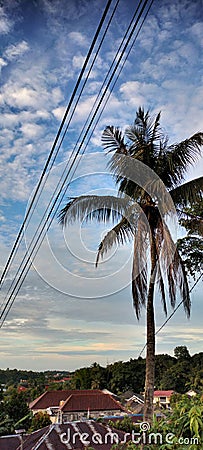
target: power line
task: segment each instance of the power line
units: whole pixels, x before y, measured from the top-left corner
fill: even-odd
[[[84,152],[85,151],[90,140],[101,117],[108,101],[116,84],[118,80],[125,63],[128,58],[131,51],[140,32],[149,12],[154,1],[155,0],[151,0],[151,2],[145,15],[140,26],[132,43],[129,50],[128,51],[124,60],[122,63],[118,73],[109,93],[105,101],[97,120],[90,135],[83,151],[82,154],[80,154],[73,173],[71,179],[72,180],[73,177],[76,171]],[[122,45],[119,48],[115,57],[116,59]],[[100,91],[101,92],[102,92],[103,84],[100,90]],[[91,113],[90,113],[87,120],[87,122],[89,118]],[[107,78],[106,76],[105,81]],[[69,185],[70,183],[71,182],[70,180]]]
[[[112,21],[120,0],[117,0],[114,8],[107,25],[105,29],[101,40],[85,79],[81,89],[77,100],[70,117],[67,124],[64,132],[61,139],[55,156],[53,160],[46,179],[41,189],[40,196],[49,175],[51,169],[55,161],[57,155],[62,144],[70,124],[77,106],[90,74],[102,45],[105,37]],[[60,186],[60,182],[74,154],[75,149],[77,144],[80,140],[82,133],[80,135],[75,146],[74,147],[59,181],[55,190],[51,197],[48,205],[34,234],[28,249],[24,256],[18,269],[12,282],[6,295],[7,297],[15,283],[17,277],[26,258],[28,254],[28,261],[30,257],[28,252],[30,249],[45,218],[49,207],[50,207],[59,186]],[[25,230],[30,222],[30,220],[36,207],[36,204],[27,221],[26,227],[23,228]],[[0,319],[1,319],[8,304],[8,301],[2,313],[1,312]],[[19,244],[22,241],[23,235],[22,233]],[[1,307],[2,308],[5,301],[5,298],[2,304]],[[25,217],[24,223],[26,219]],[[38,199],[39,202],[39,196]]]
[[[61,123],[53,144],[46,162],[39,180],[31,202],[27,211],[25,217],[21,226],[14,244],[1,276],[0,281],[0,286],[1,286],[9,269],[11,263],[15,254],[25,226],[33,206],[41,185],[50,163],[51,159],[53,155],[58,141],[61,133],[63,129],[69,112],[81,81],[90,58],[102,27],[106,17],[111,4],[113,0],[108,0],[104,11],[98,27],[94,36],[90,47],[82,68],[78,78],[72,94]]]
[[[86,137],[93,122],[95,116],[98,111],[104,97],[104,92],[101,98],[92,118],[84,137],[82,142],[76,154],[69,170],[62,185],[56,198],[49,214],[48,219],[50,218],[54,208],[59,198],[64,185],[66,183],[68,175],[69,175],[74,163],[75,162],[82,145]],[[132,29],[119,59],[107,85],[105,92],[106,92],[113,78],[114,74],[117,69],[123,55],[131,39],[136,27],[139,20],[146,6],[148,1],[146,0]],[[28,261],[25,265],[20,277],[21,279],[23,277],[15,295],[3,319],[1,326],[2,326],[20,289],[29,270],[32,264],[32,261],[27,267]],[[3,312],[1,316],[2,317],[14,293],[18,283],[17,283],[12,292],[8,300]],[[41,232],[33,249],[31,253],[35,250],[37,244],[43,232]],[[34,257],[35,257],[40,246],[43,240],[45,235],[44,235],[35,253]],[[50,222],[47,229],[49,229],[55,215],[56,215],[56,211]],[[25,270],[25,275],[22,275]],[[62,198],[59,204],[60,204],[63,198]],[[68,185],[65,189],[67,190]],[[143,21],[142,25],[144,23],[144,19]],[[140,32],[141,26],[139,30]],[[141,6],[141,1],[140,4]]]
[[[184,300],[182,300],[173,311],[170,315],[160,327],[155,333],[155,336],[161,331],[173,316],[179,308],[184,302]],[[192,287],[189,291],[190,294],[200,280],[203,275],[202,273],[195,282]],[[141,356],[143,352],[147,346],[147,344],[146,342],[142,349],[138,357],[142,357]]]

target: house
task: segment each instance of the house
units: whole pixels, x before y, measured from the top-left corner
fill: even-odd
[[[82,421],[80,422],[70,422],[66,424],[53,424],[37,431],[36,431],[25,437],[23,441],[23,450],[48,450],[52,449],[63,450],[84,450],[85,447],[91,447],[97,450],[110,450],[114,444],[118,444],[125,441],[125,439],[129,440],[129,437],[125,435],[125,433],[119,430],[116,430],[100,423],[92,421]],[[12,437],[0,437],[0,450],[19,450],[22,448],[15,438],[16,447],[11,447],[10,444]]]
[[[125,409],[119,403],[108,394],[104,394],[101,390],[97,389],[93,390],[75,390],[53,391],[46,391],[39,397],[30,403],[29,407],[33,414],[40,412],[48,413],[52,422],[52,423],[61,422],[63,421],[62,417],[66,420],[75,420],[81,417],[85,417],[92,416],[97,417],[107,412],[109,414],[121,414],[119,413]]]
[[[153,402],[155,406],[162,407],[166,409],[169,409],[170,407],[170,401],[171,397],[174,393],[174,391],[172,390],[155,390],[154,393],[154,400]]]
[[[29,407],[33,414],[35,414],[39,412],[48,413],[52,422],[56,422],[57,412],[58,414],[59,406],[60,402],[65,401],[70,394],[70,390],[66,390],[62,391],[46,391],[40,396],[29,404]]]
[[[195,397],[197,394],[198,393],[194,390],[192,389],[188,391],[187,390],[186,395],[189,396],[191,399],[191,397]]]
[[[102,391],[104,394],[108,394],[112,396],[113,398],[118,399],[118,396],[112,392],[107,389],[102,389]]]
[[[134,413],[143,413],[144,399],[143,395],[135,393],[132,391],[126,391],[125,393],[120,396],[121,400],[125,407]]]
[[[69,396],[65,402],[61,402],[60,407],[58,414],[58,423],[66,423],[70,421],[83,419],[84,418],[96,418],[106,416],[117,416],[124,412],[126,412],[124,407],[116,400],[108,394],[105,394],[101,391],[94,393],[90,390],[89,392],[84,394],[78,393],[74,393]]]

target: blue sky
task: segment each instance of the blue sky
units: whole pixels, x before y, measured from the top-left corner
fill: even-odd
[[[74,224],[63,233],[55,221],[21,290],[1,331],[1,347],[0,352],[1,368],[12,367],[41,370],[48,369],[61,369],[71,370],[96,361],[104,365],[111,362],[137,357],[145,342],[145,311],[138,323],[133,312],[130,288],[131,258],[131,247],[115,249],[96,271],[94,264],[98,244],[109,226],[90,224]],[[0,8],[0,27],[1,47],[0,64],[1,78],[0,85],[1,129],[0,138],[1,202],[0,206],[1,240],[0,264],[3,268],[24,216],[32,192],[38,180],[69,100],[78,75],[105,6],[104,0],[4,0]],[[202,1],[176,0],[154,0],[152,8],[128,59],[88,146],[87,151],[75,174],[67,195],[116,193],[112,180],[106,167],[106,158],[101,146],[101,134],[105,126],[113,124],[122,128],[133,122],[136,110],[140,105],[154,113],[162,110],[162,125],[171,142],[177,142],[201,130],[203,121],[202,93],[202,48],[203,38]],[[81,99],[38,207],[25,234],[25,241],[21,247],[9,273],[3,289],[3,298],[34,229],[75,144],[125,30],[130,20],[137,2],[120,0],[117,11],[93,71]],[[157,353],[172,353],[176,345],[187,345],[191,353],[202,351],[203,336],[201,318],[201,281],[192,294],[192,310],[190,322],[186,319],[181,307],[157,338]],[[202,157],[186,176],[188,180],[202,175],[203,162]],[[165,319],[157,297],[156,306],[156,321],[158,328]]]

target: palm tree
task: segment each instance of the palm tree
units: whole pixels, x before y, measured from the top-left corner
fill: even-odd
[[[109,126],[103,131],[102,142],[105,150],[112,153],[109,165],[115,177],[118,188],[118,197],[108,196],[83,196],[70,200],[60,212],[59,219],[63,227],[74,220],[93,219],[106,221],[113,220],[119,221],[106,235],[100,244],[98,250],[96,265],[103,256],[115,243],[123,244],[134,239],[134,251],[132,273],[132,292],[134,307],[138,320],[142,307],[146,305],[147,348],[146,361],[144,421],[151,423],[153,415],[154,373],[155,371],[155,324],[154,309],[155,283],[159,287],[160,295],[164,310],[167,315],[167,307],[166,294],[167,290],[172,307],[175,307],[178,287],[186,314],[190,316],[190,298],[186,274],[183,262],[173,241],[167,223],[167,216],[176,214],[175,205],[180,212],[185,207],[201,200],[203,189],[203,177],[182,184],[187,168],[197,160],[203,141],[203,133],[197,133],[182,142],[172,145],[168,145],[168,138],[164,136],[160,127],[160,112],[155,118],[151,117],[149,111],[139,108],[133,125],[128,127],[124,134],[117,128]]]

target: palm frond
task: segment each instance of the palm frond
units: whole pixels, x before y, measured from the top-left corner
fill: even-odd
[[[167,190],[163,181],[152,171],[150,167],[135,159],[130,156],[127,156],[119,154],[114,154],[113,158],[112,158],[110,163],[110,167],[112,171],[116,177],[116,181],[120,183],[119,192],[125,192],[131,198],[137,200],[140,194],[144,192],[151,196],[151,197],[159,206],[160,211],[163,215],[171,212],[175,213],[175,208],[172,199]]]
[[[132,273],[132,289],[133,303],[135,310],[137,318],[139,319],[142,306],[146,304],[148,288],[147,277],[147,253],[149,242],[149,231],[147,221],[143,219],[143,215],[138,219],[137,230],[135,235],[134,244],[134,253]]]
[[[159,290],[161,295],[161,300],[165,314],[166,316],[167,314],[167,308],[165,290],[163,277],[161,267],[161,255],[164,238],[164,231],[163,220],[160,214],[158,212],[157,217],[156,227],[154,231],[155,239],[156,252],[157,256],[156,272],[156,276],[155,280],[158,285]]]
[[[151,134],[151,139],[150,137],[151,142],[153,142],[159,140],[160,140],[160,139],[162,135],[162,133],[160,131],[160,124],[161,110],[157,115],[154,121]]]
[[[151,149],[155,149],[158,141],[162,138],[162,134],[160,128],[160,117],[161,113],[159,112],[155,118],[150,118],[149,111],[145,113],[143,108],[139,108],[134,124],[128,127],[125,132],[126,137],[133,143],[130,147],[129,151],[131,155],[135,156],[137,158],[141,159],[141,155],[145,152],[149,152]]]
[[[187,316],[189,317],[190,313],[190,299],[188,283],[185,269],[183,261],[172,238],[166,223],[163,223],[163,242],[161,252],[160,254],[163,267],[163,270],[167,276],[168,282],[170,303],[174,309],[176,301],[177,295],[177,287],[179,290]]]
[[[110,152],[115,151],[119,152],[120,153],[127,154],[127,149],[124,142],[124,137],[123,139],[122,133],[119,129],[119,128],[111,126],[106,127],[106,128],[102,134],[102,139],[101,137],[103,147]]]
[[[164,282],[161,270],[160,263],[158,260],[157,265],[156,281],[158,284],[159,289],[161,296],[161,300],[163,307],[165,315],[167,316],[167,307],[165,291]]]
[[[168,158],[169,170],[175,184],[176,184],[182,180],[185,173],[189,165],[193,164],[201,154],[201,148],[203,144],[203,133],[200,132],[195,134],[189,138],[177,144],[174,144],[168,147],[166,154],[167,160]]]
[[[103,258],[104,254],[106,254],[112,247],[114,245],[117,243],[120,245],[126,244],[127,242],[131,241],[134,236],[135,230],[133,224],[129,222],[127,218],[123,217],[119,223],[109,231],[101,242],[99,246],[96,261],[96,267],[98,266],[99,260]]]
[[[102,221],[106,222],[110,220],[114,221],[116,220],[120,220],[121,216],[125,216],[129,205],[129,201],[124,198],[122,198],[111,196],[98,196],[93,195],[89,196],[81,196],[77,198],[70,200],[61,211],[58,217],[59,218],[59,222],[62,226],[66,226],[68,223],[72,223],[78,220],[80,221],[85,220],[90,221],[94,219],[98,221]]]
[[[169,191],[174,203],[180,207],[192,206],[194,203],[199,202],[203,199],[203,177],[199,177],[199,178],[193,180],[185,183]]]

